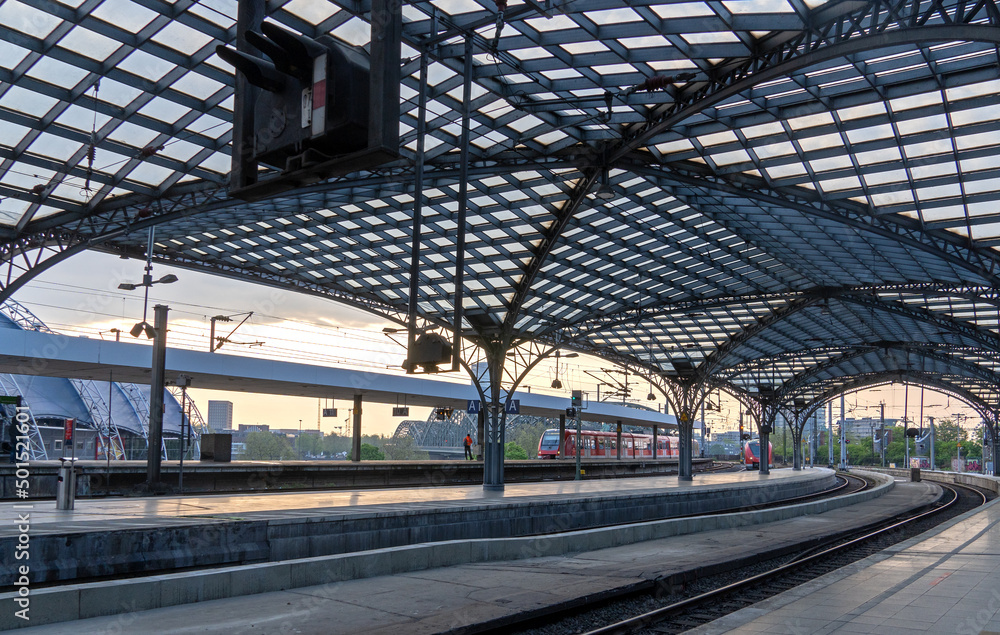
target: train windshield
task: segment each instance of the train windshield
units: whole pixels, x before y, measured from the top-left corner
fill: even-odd
[[[751,452],[754,456],[760,456],[760,447],[759,442],[753,441],[748,444]]]
[[[540,445],[541,449],[554,450],[558,450],[559,442],[558,432],[554,430],[548,430],[543,433]]]

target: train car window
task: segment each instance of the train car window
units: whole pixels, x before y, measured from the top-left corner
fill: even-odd
[[[558,450],[559,441],[558,432],[554,430],[547,430],[543,435],[541,441],[541,448],[545,450]]]

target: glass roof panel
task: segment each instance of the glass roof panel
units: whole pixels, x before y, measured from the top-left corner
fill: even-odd
[[[54,3],[11,1],[0,4],[0,145],[0,232],[52,218],[69,219],[135,214],[183,203],[197,212],[160,225],[162,255],[206,259],[207,265],[339,297],[353,288],[388,313],[407,303],[420,51],[427,50],[430,61],[421,310],[447,313],[452,297],[462,90],[463,30],[474,30],[467,300],[471,324],[539,332],[661,303],[745,298],[705,309],[701,317],[651,319],[650,332],[664,338],[663,350],[649,352],[636,334],[608,328],[593,336],[621,353],[653,355],[669,368],[672,356],[700,359],[781,304],[748,299],[804,289],[943,281],[992,284],[991,265],[962,269],[1000,248],[996,208],[1000,194],[1000,139],[992,106],[1000,93],[997,50],[973,39],[857,50],[848,58],[822,55],[849,19],[819,2],[733,0],[621,6],[591,0],[563,5],[548,18],[529,3],[512,3],[493,50],[497,4],[470,0],[435,0],[438,33],[430,34],[432,5],[405,3],[400,157],[399,161],[257,203],[226,198],[222,188],[230,166],[233,70],[214,54],[214,44],[233,41],[236,10],[234,0],[165,3],[125,0],[71,1],[79,16]],[[894,332],[925,333],[894,313],[868,324],[865,310],[842,303],[834,319],[805,309],[785,327],[732,353],[737,361],[842,338],[891,337]],[[267,3],[270,21],[364,46],[371,38],[363,3],[293,1]],[[784,377],[832,354],[786,358],[773,366]],[[759,82],[753,76],[775,62],[788,64]],[[815,56],[811,47],[793,48],[799,34],[815,39]],[[141,252],[141,235],[115,239]],[[685,70],[693,79],[653,79]],[[930,11],[926,24],[943,24],[941,16]]]

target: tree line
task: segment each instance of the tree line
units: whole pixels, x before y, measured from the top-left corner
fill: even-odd
[[[967,461],[982,461],[982,427],[971,432],[949,419],[943,419],[935,424],[935,469],[951,470],[952,460],[958,457],[958,449],[961,445],[961,458]],[[849,433],[846,446],[850,465],[871,466],[881,465],[881,453],[870,434],[858,435]],[[886,445],[885,452],[886,465],[893,463],[899,467],[905,467],[906,452],[904,430],[903,426],[887,427],[886,431],[892,431],[892,442]],[[792,462],[793,445],[790,433],[784,435],[780,428],[770,437],[775,462]],[[825,464],[830,451],[828,443],[819,446],[815,454],[817,464]],[[918,454],[915,442],[911,439],[909,443],[909,457],[929,456],[929,449]],[[833,442],[834,463],[838,463],[840,458],[840,441],[835,431]],[[808,435],[810,428],[803,433],[802,454],[804,461],[808,461]],[[924,428],[925,435],[929,429]]]

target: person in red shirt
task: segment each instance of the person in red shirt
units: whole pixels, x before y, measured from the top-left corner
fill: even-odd
[[[467,434],[464,440],[465,456],[465,460],[470,460],[474,459],[471,449],[472,443],[472,439],[470,434]]]

